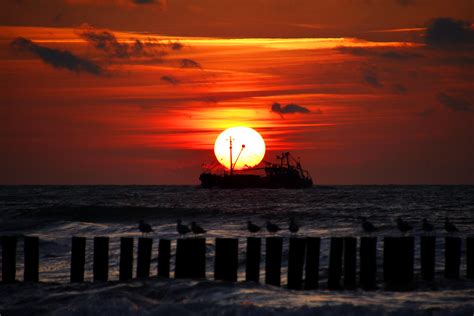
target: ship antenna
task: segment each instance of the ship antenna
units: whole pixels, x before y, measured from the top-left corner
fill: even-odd
[[[237,157],[235,162],[234,162],[233,166],[234,168],[241,154],[245,147],[245,143],[244,145],[243,143],[240,151]]]

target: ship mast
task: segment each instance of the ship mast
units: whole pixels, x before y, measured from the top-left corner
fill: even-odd
[[[230,174],[232,177],[233,173],[233,169],[232,152],[232,136],[229,137],[230,148],[229,146],[230,152]]]

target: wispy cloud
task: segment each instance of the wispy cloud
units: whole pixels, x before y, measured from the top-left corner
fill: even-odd
[[[197,62],[191,59],[181,59],[180,64],[182,69],[183,68],[197,68],[202,69],[202,66]]]
[[[351,54],[357,56],[370,56],[384,58],[388,59],[403,60],[418,58],[423,57],[423,55],[414,52],[398,50],[390,49],[365,48],[359,47],[350,47],[342,46],[337,48],[337,50],[343,53]]]
[[[378,88],[383,87],[383,84],[381,83],[377,73],[374,69],[364,69],[362,70],[363,80],[364,82],[374,87]]]
[[[80,72],[84,72],[96,75],[100,75],[104,73],[103,69],[97,64],[90,60],[79,57],[66,50],[55,49],[39,45],[26,38],[18,37],[11,42],[11,46],[19,50],[27,51],[39,57],[44,62],[56,68],[62,68],[79,73]]]
[[[472,104],[468,101],[462,97],[449,95],[443,92],[439,92],[437,96],[438,101],[443,105],[449,108],[454,111],[461,112],[471,112],[472,110]]]
[[[175,78],[172,76],[168,75],[164,75],[159,79],[170,84],[175,85],[179,84],[179,81]]]

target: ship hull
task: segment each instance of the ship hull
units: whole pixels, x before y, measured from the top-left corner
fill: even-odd
[[[302,178],[289,175],[267,176],[263,176],[248,174],[226,175],[220,175],[209,173],[202,173],[199,178],[201,182],[201,186],[204,188],[222,188],[226,189],[241,188],[267,188],[276,189],[280,188],[297,189],[312,187],[313,183],[310,178]]]

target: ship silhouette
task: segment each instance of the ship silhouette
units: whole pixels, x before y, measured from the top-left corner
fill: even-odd
[[[313,181],[308,171],[303,169],[299,160],[294,158],[289,152],[285,152],[277,156],[278,163],[273,163],[265,161],[254,167],[249,167],[236,171],[235,166],[243,150],[245,150],[245,145],[243,145],[235,161],[232,160],[232,137],[229,138],[230,157],[229,170],[219,173],[213,173],[212,167],[202,172],[199,178],[202,188],[284,188],[295,189],[312,187]]]

